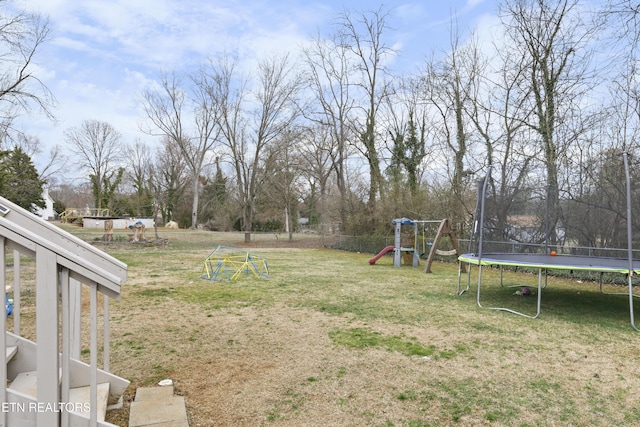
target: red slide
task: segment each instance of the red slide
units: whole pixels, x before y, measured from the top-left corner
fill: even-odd
[[[394,244],[386,247],[377,254],[376,256],[369,260],[370,265],[374,265],[377,260],[387,253],[394,250],[395,248]]]

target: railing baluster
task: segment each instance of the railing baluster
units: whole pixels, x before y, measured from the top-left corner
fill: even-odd
[[[81,324],[82,302],[82,291],[83,285],[77,280],[71,277],[69,285],[70,293],[69,297],[70,311],[70,356],[77,360],[81,360]]]
[[[98,366],[97,355],[97,284],[93,282],[90,286],[90,302],[91,330],[90,334],[91,338],[90,345],[90,426],[97,426],[97,364]]]
[[[3,301],[6,301],[6,289],[5,285],[6,281],[6,268],[5,245],[5,238],[0,236],[0,257],[1,261],[0,272],[0,282],[2,283],[3,293]],[[7,393],[5,385],[7,382],[7,365],[4,360],[0,365],[0,380],[3,385],[0,389],[0,402],[7,402]],[[0,321],[1,334],[0,335],[0,349],[2,349],[4,355],[6,355],[6,307],[2,315]],[[2,426],[6,426],[6,421],[7,415],[5,411],[0,411],[0,423]]]
[[[62,371],[61,398],[61,402],[69,402],[70,386],[70,376],[71,338],[70,290],[69,269],[63,268],[59,274],[59,281],[61,288],[62,322],[62,361],[61,359]],[[69,426],[69,415],[67,411],[62,411],[61,416],[61,426]]]
[[[20,336],[21,295],[20,277],[21,273],[21,266],[20,251],[14,250],[14,274],[13,297],[13,309],[14,329],[14,333]]]
[[[103,369],[108,372],[110,372],[110,333],[109,310],[109,298],[105,295],[103,295],[104,306],[103,311],[103,342],[104,340],[103,349]]]

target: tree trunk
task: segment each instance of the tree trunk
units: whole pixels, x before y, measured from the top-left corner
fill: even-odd
[[[243,208],[243,219],[244,241],[246,243],[251,243],[252,221],[252,207],[250,202],[247,202]]]
[[[191,224],[191,228],[196,229],[198,225],[198,216],[199,194],[199,185],[198,176],[194,174],[192,186],[193,191],[192,208],[191,218],[192,222]]]

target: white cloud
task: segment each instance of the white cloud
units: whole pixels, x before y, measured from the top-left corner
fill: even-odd
[[[85,119],[105,120],[118,128],[129,143],[139,136],[138,123],[142,119],[139,100],[142,91],[154,84],[161,70],[187,70],[223,52],[235,53],[239,59],[238,68],[245,71],[252,71],[261,58],[290,53],[293,57],[302,45],[319,30],[327,32],[338,14],[344,11],[346,2],[350,11],[378,10],[367,0],[336,1],[265,0],[18,0],[24,7],[48,16],[53,30],[51,43],[46,43],[36,59],[40,65],[36,72],[59,101],[56,114],[60,122],[55,126],[42,118],[27,117],[22,122],[26,132],[36,134],[45,144],[64,144],[63,130],[78,125]],[[430,52],[451,21],[452,6],[446,2],[434,3],[414,0],[391,6],[390,44],[401,51],[394,65],[405,68]],[[483,0],[458,1],[461,9],[480,9]]]
[[[479,5],[485,2],[485,0],[467,0],[467,2],[465,6],[465,10],[469,10],[474,8]]]

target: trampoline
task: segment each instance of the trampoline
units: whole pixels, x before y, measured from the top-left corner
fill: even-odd
[[[634,290],[633,277],[640,272],[640,259],[634,259],[631,215],[632,205],[627,154],[623,153],[626,182],[620,184],[626,197],[626,216],[623,222],[625,234],[626,248],[582,248],[570,247],[567,243],[572,241],[572,228],[565,221],[561,231],[554,230],[561,238],[550,241],[550,232],[548,204],[537,201],[536,205],[539,210],[542,205],[547,212],[529,215],[529,222],[534,223],[533,217],[542,220],[530,225],[528,235],[537,237],[528,242],[513,237],[523,235],[522,231],[501,222],[498,228],[494,215],[497,209],[488,202],[491,197],[488,187],[490,173],[478,183],[478,198],[468,253],[463,254],[459,257],[460,265],[477,266],[477,307],[508,312],[529,318],[539,318],[541,311],[542,291],[546,287],[549,270],[562,270],[574,272],[594,272],[600,274],[600,292],[627,296],[629,301],[630,322],[633,329],[640,331],[636,326],[634,316]],[[503,268],[523,268],[537,270],[537,297],[535,314],[531,315],[506,307],[484,307],[481,302],[481,291],[483,280],[483,267],[500,267],[500,285],[503,286]],[[621,274],[627,278],[626,290],[618,293],[604,292],[602,278],[605,273]],[[467,281],[466,288],[462,287],[462,269],[458,270],[458,297],[470,290],[471,276],[471,267],[467,271]],[[595,256],[606,253],[612,253],[616,256]],[[502,240],[495,238],[502,235]]]
[[[478,266],[477,305],[482,308],[481,299],[482,270],[483,266],[491,266],[500,267],[502,272],[502,267],[518,267],[538,269],[536,315],[530,315],[505,307],[488,307],[489,309],[505,311],[526,317],[533,318],[539,317],[541,313],[542,290],[546,287],[547,271],[552,270],[586,271],[604,273],[618,273],[626,275],[630,278],[640,271],[640,260],[633,260],[633,273],[629,274],[630,270],[629,259],[605,257],[561,255],[555,256],[539,254],[511,253],[487,253],[481,258],[473,254],[464,254],[459,257],[460,262]],[[633,314],[633,287],[630,283],[628,290],[632,326],[636,329]],[[470,280],[468,280],[466,289],[461,289],[460,280],[458,280],[458,296],[470,289]],[[604,293],[602,285],[602,273],[600,279],[600,290]]]
[[[460,259],[467,263],[478,265],[484,265],[522,267],[565,270],[577,271],[578,270],[598,272],[604,272],[628,274],[630,270],[629,259],[607,257],[562,255],[554,256],[541,254],[513,253],[484,253],[481,259],[472,254],[464,254],[460,256]],[[640,260],[634,260],[632,266],[634,274],[640,272]]]

